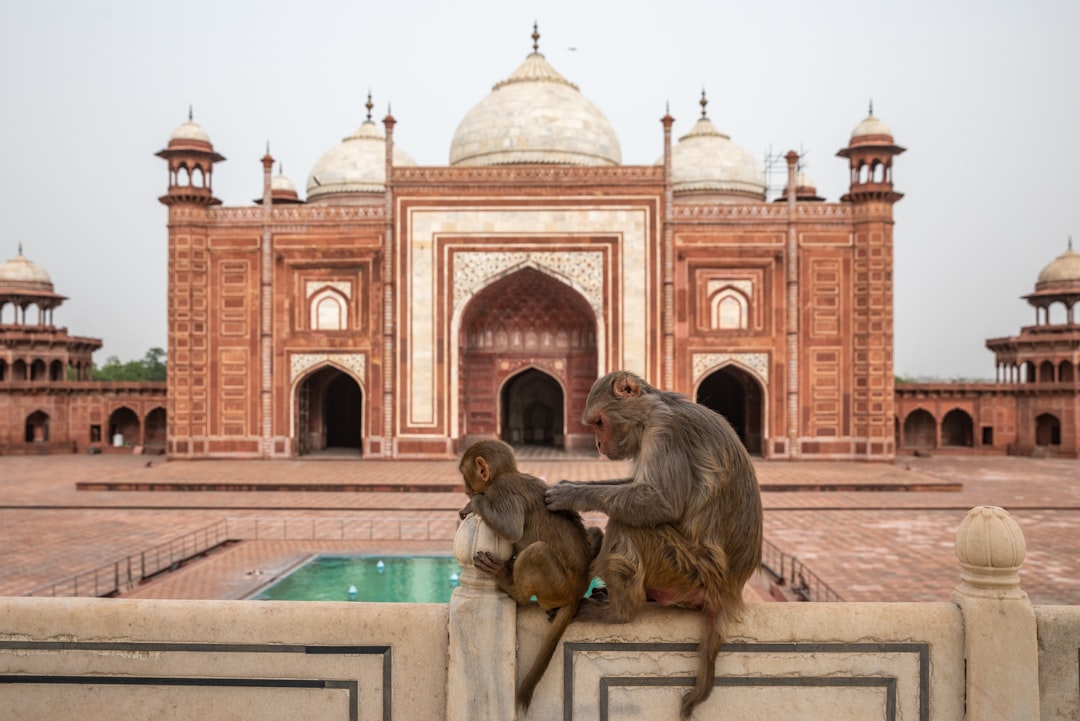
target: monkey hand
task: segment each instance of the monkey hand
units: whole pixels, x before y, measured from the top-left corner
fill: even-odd
[[[502,561],[489,552],[485,551],[480,551],[475,554],[473,559],[474,567],[481,572],[494,577],[503,576],[510,577],[512,572],[509,562]]]
[[[458,515],[461,520],[465,520],[467,516],[475,512],[471,499],[464,507],[459,510]]]
[[[545,503],[550,511],[579,510],[578,503],[584,489],[579,484],[569,481],[561,481],[555,485],[548,488],[545,493]]]

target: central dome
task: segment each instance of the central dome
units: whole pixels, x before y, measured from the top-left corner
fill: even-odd
[[[456,166],[478,166],[526,163],[601,166],[621,164],[620,144],[611,124],[599,109],[581,93],[577,87],[558,73],[538,51],[534,42],[534,50],[508,78],[495,85],[491,93],[468,112],[455,131],[450,153],[450,164]],[[540,37],[534,30],[534,41]]]

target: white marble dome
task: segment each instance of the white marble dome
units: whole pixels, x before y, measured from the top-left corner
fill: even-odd
[[[731,141],[730,136],[718,131],[709,119],[703,115],[688,133],[682,136],[672,148],[672,175],[673,191],[677,193],[689,191],[749,194],[764,199],[766,187],[764,172],[759,162],[748,152]],[[657,164],[663,163],[662,157]]]
[[[54,288],[50,275],[41,267],[23,256],[21,246],[18,254],[0,266],[0,292],[19,290],[27,290],[52,292]]]
[[[311,169],[307,183],[307,197],[308,201],[324,196],[346,193],[380,193],[385,191],[386,173],[386,137],[369,116],[353,133],[346,137],[336,146],[325,153]],[[415,161],[395,144],[393,151],[393,165],[398,166],[415,166]]]
[[[210,143],[210,139],[208,135],[202,128],[190,118],[177,128],[170,137],[170,140],[195,140]]]
[[[1040,271],[1036,285],[1036,291],[1066,289],[1080,289],[1080,255],[1073,250],[1070,237],[1069,246],[1066,251],[1053,260]]]
[[[621,147],[611,124],[599,109],[579,91],[578,87],[559,74],[533,46],[535,51],[506,79],[495,85],[491,93],[471,109],[460,123],[454,135],[450,152],[450,164],[456,166],[478,166],[525,163],[595,166],[608,166],[621,164]]]
[[[854,146],[862,144],[878,144],[883,143],[890,144],[894,141],[890,128],[882,121],[873,114],[872,105],[868,115],[852,132],[849,145]]]

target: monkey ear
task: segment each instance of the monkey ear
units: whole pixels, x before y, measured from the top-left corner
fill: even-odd
[[[490,482],[490,467],[486,460],[481,456],[476,456],[475,461],[478,476],[483,482],[485,486]]]
[[[632,375],[628,374],[621,374],[614,380],[612,389],[614,397],[621,398],[630,398],[639,396],[641,393],[641,388]]]

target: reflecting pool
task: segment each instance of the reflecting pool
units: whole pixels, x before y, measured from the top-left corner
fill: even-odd
[[[287,600],[448,603],[453,590],[457,586],[461,568],[455,558],[436,556],[375,556],[319,555],[251,597],[256,600]]]

